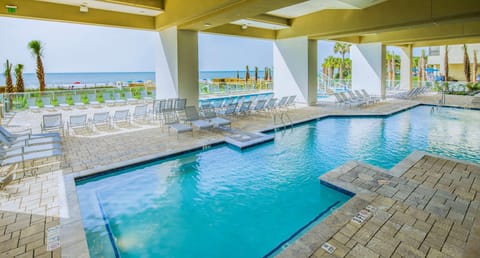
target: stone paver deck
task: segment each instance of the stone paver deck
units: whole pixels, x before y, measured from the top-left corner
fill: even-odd
[[[278,257],[479,257],[480,249],[478,245],[480,220],[480,165],[471,164],[428,155],[417,151],[390,171],[352,161],[321,176],[320,180],[325,183],[340,187],[356,194],[352,199],[282,252]],[[364,223],[358,223],[351,219],[359,213],[366,214]],[[325,242],[337,248],[331,253],[321,247]],[[364,212],[371,207],[371,212]],[[391,174],[401,174],[396,176]]]
[[[195,133],[195,138],[188,135],[181,135],[178,140],[175,134],[170,135],[156,122],[141,122],[112,129],[104,128],[94,132],[78,131],[64,139],[63,146],[64,156],[60,170],[58,164],[50,166],[42,163],[42,168],[37,170],[37,175],[17,179],[0,192],[0,257],[79,257],[88,257],[88,253],[75,189],[74,178],[80,176],[98,172],[195,148],[199,148],[223,141],[225,133],[221,131]],[[344,109],[336,107],[330,103],[321,103],[315,107],[298,107],[287,112],[293,122],[300,122],[318,118],[330,114],[337,115],[364,114],[380,115],[392,113],[418,104],[418,102],[393,100],[361,108]],[[273,124],[271,116],[255,115],[233,120],[232,126],[241,130],[255,132],[271,129],[280,126]],[[33,113],[28,111],[18,113],[8,119],[8,129],[13,131],[31,127],[35,132],[39,132],[41,113]],[[71,114],[102,112],[105,108],[88,108],[90,109],[57,110],[66,118]],[[60,240],[61,248],[51,245],[56,239],[46,233],[61,224]],[[413,175],[411,181],[422,180],[422,175]],[[455,188],[452,193],[458,195],[467,194]],[[329,216],[329,220],[340,220],[341,217]],[[435,184],[443,188],[445,180]],[[109,112],[127,107],[113,107]],[[352,204],[358,199],[358,195],[352,199]],[[453,200],[452,205],[462,205]],[[434,179],[424,178],[428,183]],[[49,243],[52,250],[46,251]],[[132,110],[134,106],[126,106]],[[451,216],[457,216],[453,212]]]

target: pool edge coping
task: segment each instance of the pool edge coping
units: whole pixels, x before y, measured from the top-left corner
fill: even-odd
[[[152,160],[161,159],[201,150],[208,146],[226,144],[224,139],[211,141],[209,144],[199,144],[175,151],[171,151],[143,156],[135,159],[127,160],[114,164],[102,166],[96,166],[90,169],[63,175],[66,196],[67,210],[70,215],[70,217],[60,219],[60,224],[61,228],[60,235],[61,249],[62,257],[90,257],[87,243],[77,194],[75,180],[85,178],[102,173],[109,173],[108,172],[129,166],[135,166]],[[325,114],[298,120],[290,124],[292,126],[298,126],[312,121],[340,117],[387,117],[422,105],[435,107],[435,105],[419,102],[415,102],[399,108],[394,109],[388,112],[368,113],[342,114]],[[266,127],[268,128],[257,130],[254,132],[266,133],[273,132],[284,127],[281,125]],[[400,166],[393,172],[402,174],[407,170],[405,166]],[[442,107],[461,108],[463,107],[445,105]],[[334,169],[341,167],[350,162],[358,162],[356,161],[350,161]],[[419,151],[415,151],[405,158],[407,158]],[[368,166],[372,165],[361,163]],[[331,172],[330,171],[324,174],[325,175]]]

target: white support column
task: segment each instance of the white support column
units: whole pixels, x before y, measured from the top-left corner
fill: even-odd
[[[386,46],[379,43],[373,43],[369,44],[362,44],[352,45],[350,51],[350,56],[352,60],[352,89],[357,90],[364,89],[371,94],[380,96],[385,99],[386,93],[386,87],[385,83],[386,73]]]
[[[273,68],[274,92],[276,97],[296,95],[296,102],[305,103],[309,105],[314,105],[317,101],[317,40],[310,40],[306,37],[297,37],[288,39],[276,40],[273,45]]]
[[[400,47],[400,57],[401,61],[400,68],[400,88],[404,90],[410,90],[412,87],[412,45],[408,45],[407,47]]]
[[[198,58],[198,34],[194,31],[186,31],[178,30],[175,26],[160,32],[156,56],[157,63],[156,68],[156,99],[169,98],[187,98],[187,105],[193,105],[198,106],[199,91]]]

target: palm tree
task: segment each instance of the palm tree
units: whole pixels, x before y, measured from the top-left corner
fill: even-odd
[[[445,54],[444,65],[445,85],[445,89],[448,93],[449,89],[448,82],[449,68],[448,51],[448,45],[445,45]]]
[[[15,66],[16,84],[16,91],[19,92],[24,92],[24,88],[23,71],[24,65],[22,64],[18,64]]]
[[[12,66],[12,65],[7,58],[7,60],[5,66],[4,77],[5,75],[6,81],[6,92],[8,93],[12,93],[14,92],[14,88],[11,74]]]
[[[247,64],[246,67],[245,81],[248,81],[250,78],[249,66]]]
[[[477,52],[475,49],[473,52],[473,69],[472,67],[473,75],[473,82],[477,82],[477,72],[478,68],[477,65]]]
[[[32,55],[36,57],[37,65],[36,73],[39,81],[40,87],[40,91],[45,91],[46,86],[45,83],[45,76],[43,64],[42,60],[43,52],[44,49],[42,45],[41,41],[35,40],[33,40],[28,43],[28,47],[29,47],[32,53]]]
[[[329,79],[333,79],[334,75],[334,70],[336,61],[334,56],[329,56],[325,59],[324,63],[325,62],[327,69],[327,78]]]
[[[465,43],[464,46],[464,70],[466,81],[466,82],[470,82],[470,72],[471,72],[470,68],[470,64],[467,47]]]
[[[341,62],[339,68],[339,79],[342,80],[343,80],[343,72],[344,68],[345,56],[348,52],[349,54],[351,44],[345,43],[336,42],[334,46],[334,53],[340,53],[341,57]]]
[[[426,50],[422,49],[420,58],[419,67],[419,80],[421,81],[425,81],[426,79],[426,60],[425,51]]]
[[[255,83],[257,83],[258,79],[258,68],[259,67],[255,66],[255,74],[254,72]]]

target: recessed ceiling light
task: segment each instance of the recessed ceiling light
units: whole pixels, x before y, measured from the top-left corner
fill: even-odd
[[[204,26],[206,27],[210,27],[213,26],[209,23],[205,23]]]
[[[240,27],[244,30],[246,30],[248,27],[248,25],[246,24],[244,24]]]

